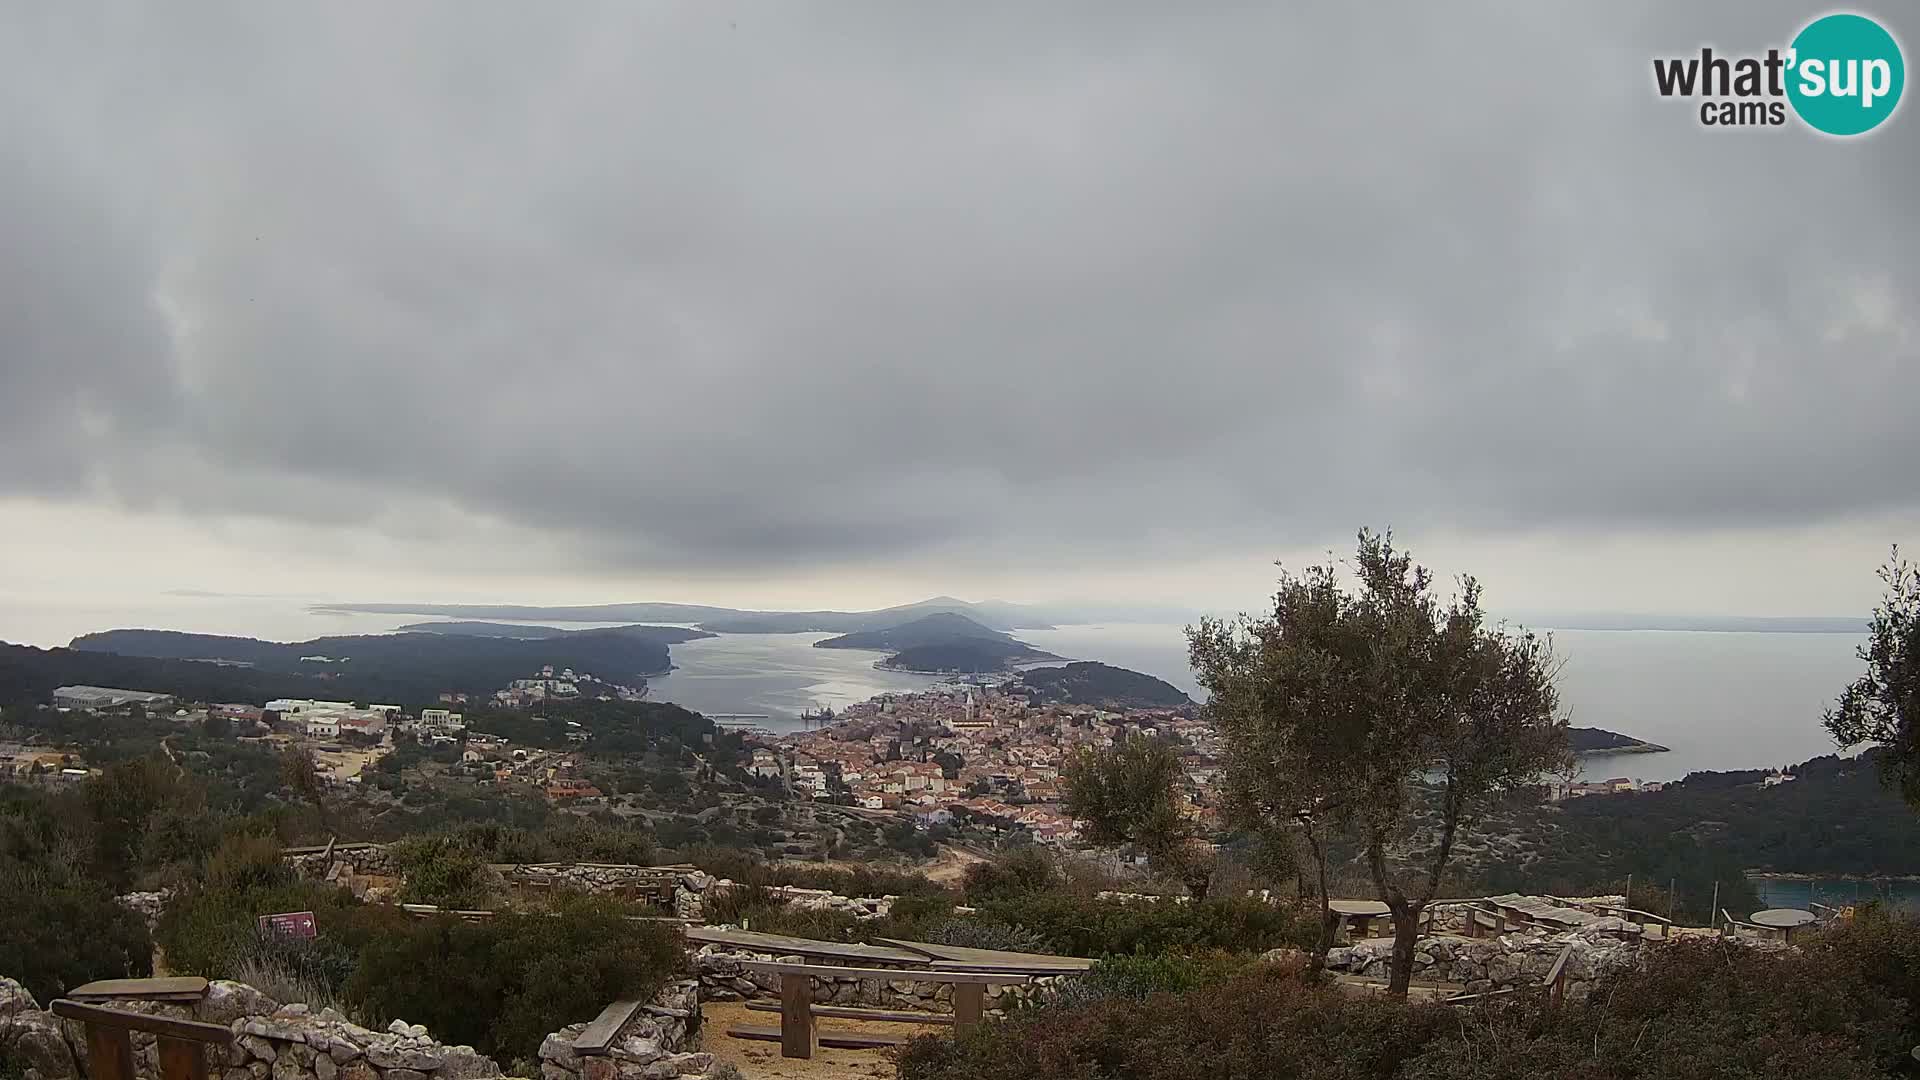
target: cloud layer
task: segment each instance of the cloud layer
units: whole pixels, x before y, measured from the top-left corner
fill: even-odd
[[[947,561],[1069,568],[1323,542],[1367,521],[1460,533],[1788,529],[1920,510],[1920,335],[1916,335],[1920,131],[1909,103],[1882,133],[1848,144],[1793,130],[1710,131],[1651,90],[1650,57],[1781,44],[1809,14],[1788,3],[1557,5],[1220,5],[1198,13],[1160,5],[328,4],[16,9],[0,20],[0,495],[165,513],[362,522],[383,534],[458,543],[443,523],[476,521],[542,542],[581,574],[778,573]]]

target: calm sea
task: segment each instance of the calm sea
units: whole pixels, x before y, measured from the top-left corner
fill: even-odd
[[[1606,728],[1670,747],[1670,753],[1588,757],[1584,775],[1668,781],[1700,769],[1774,768],[1833,751],[1818,722],[1822,711],[1862,666],[1853,654],[1863,639],[1856,635],[1572,630],[1554,632],[1556,650],[1565,662],[1560,681],[1563,703],[1576,725]],[[795,727],[799,713],[827,704],[837,708],[879,693],[923,688],[939,680],[876,670],[877,653],[811,648],[823,635],[727,635],[673,646],[674,673],[652,681],[653,697],[711,713],[769,714],[765,727]],[[64,605],[21,603],[0,598],[0,640],[55,646],[89,630],[137,626],[297,640],[330,634],[382,632],[417,619],[387,615],[312,613],[292,598],[165,597],[134,605],[79,609]],[[1022,632],[1019,636],[1038,647],[1070,658],[1098,660],[1156,675],[1197,696],[1181,626],[1166,624],[1109,624]]]

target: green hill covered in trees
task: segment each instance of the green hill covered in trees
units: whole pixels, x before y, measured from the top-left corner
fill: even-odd
[[[1039,703],[1085,705],[1111,709],[1150,708],[1179,708],[1194,704],[1189,696],[1171,684],[1150,675],[1097,662],[1077,661],[1062,666],[1034,668],[1021,673],[1020,681],[1034,691]]]

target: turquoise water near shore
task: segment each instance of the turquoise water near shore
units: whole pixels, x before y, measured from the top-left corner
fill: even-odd
[[[1920,881],[1903,879],[1897,880],[1865,881],[1830,878],[1802,879],[1755,878],[1753,883],[1765,906],[1807,909],[1810,902],[1839,907],[1874,901],[1905,911],[1920,911]]]

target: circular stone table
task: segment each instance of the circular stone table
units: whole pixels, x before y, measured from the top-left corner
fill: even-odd
[[[1390,908],[1386,903],[1375,900],[1333,900],[1328,902],[1328,908],[1340,921],[1349,927],[1349,937],[1366,938],[1372,921],[1390,915]]]
[[[1762,910],[1751,915],[1749,921],[1756,925],[1782,931],[1784,940],[1790,941],[1792,931],[1796,928],[1816,922],[1816,917],[1812,912],[1799,909],[1776,908]]]

